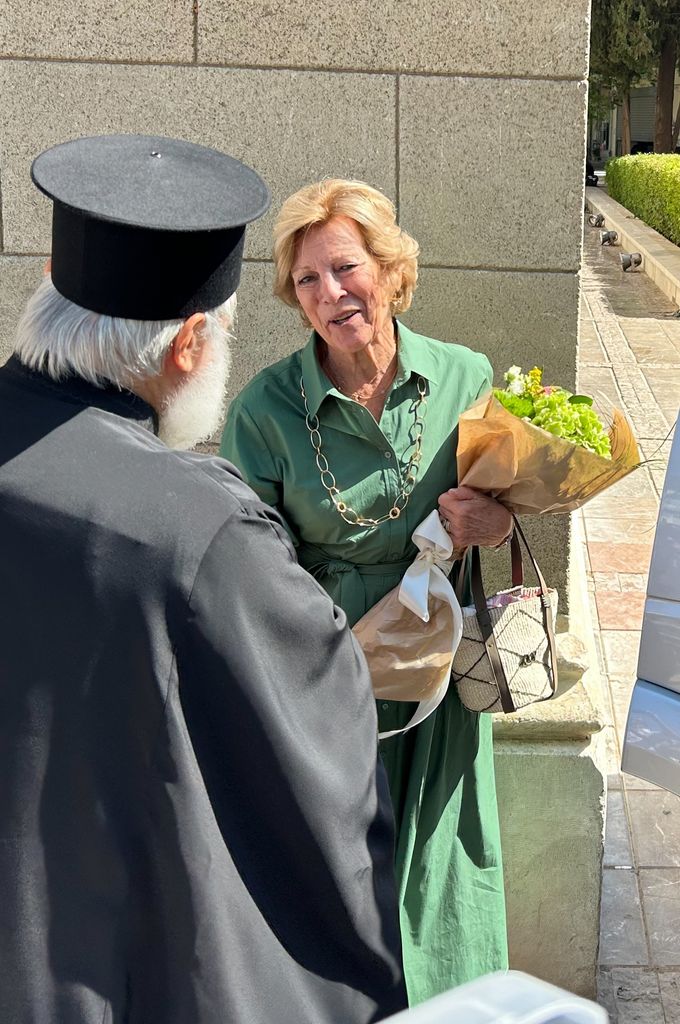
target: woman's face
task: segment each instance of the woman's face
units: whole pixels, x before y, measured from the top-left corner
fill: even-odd
[[[309,322],[330,348],[340,352],[350,353],[362,350],[386,331],[392,332],[390,304],[391,290],[386,273],[366,248],[360,231],[355,221],[345,216],[337,216],[322,225],[315,225],[305,233],[298,245],[292,269],[292,277],[298,301]]]

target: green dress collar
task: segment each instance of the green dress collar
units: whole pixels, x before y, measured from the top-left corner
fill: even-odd
[[[401,322],[396,321],[398,336],[398,368],[393,387],[399,386],[409,380],[413,374],[421,375],[432,384],[437,384],[439,371],[434,354],[429,346],[423,344],[423,338],[406,327]],[[331,395],[340,400],[351,401],[336,388],[321,368],[317,354],[317,334],[313,331],[307,344],[302,351],[301,360],[303,381],[310,414],[315,416],[325,398]]]

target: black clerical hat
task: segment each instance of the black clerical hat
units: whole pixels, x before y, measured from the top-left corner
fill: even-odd
[[[93,311],[119,317],[147,320],[182,318],[220,306],[235,290],[239,281],[246,224],[264,214],[271,200],[265,184],[251,168],[220,152],[181,140],[137,135],[110,135],[75,140],[50,148],[35,159],[31,173],[36,186],[54,201],[52,241],[52,281],[59,292],[74,303]]]

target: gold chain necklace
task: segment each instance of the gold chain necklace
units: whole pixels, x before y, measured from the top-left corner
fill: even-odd
[[[376,519],[361,516],[345,502],[341,500],[339,487],[323,452],[318,416],[310,414],[302,377],[300,379],[300,391],[303,399],[305,411],[305,424],[308,430],[322,486],[327,491],[336,510],[345,522],[351,525],[376,527],[389,520],[397,520],[406,507],[416,482],[422,454],[422,440],[427,399],[427,385],[423,376],[417,378],[418,397],[414,409],[414,429],[413,451],[402,475],[400,492],[389,512]]]

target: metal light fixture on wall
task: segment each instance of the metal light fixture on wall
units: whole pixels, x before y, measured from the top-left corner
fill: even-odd
[[[601,245],[612,245],[618,242],[618,233],[612,229],[607,231],[600,231],[600,239]]]
[[[589,224],[593,227],[601,227],[604,225],[605,221],[604,215],[600,213],[595,214],[591,214],[588,219]]]
[[[621,262],[622,270],[624,271],[633,270],[641,265],[642,261],[641,253],[635,252],[633,253],[621,253],[619,257]]]

